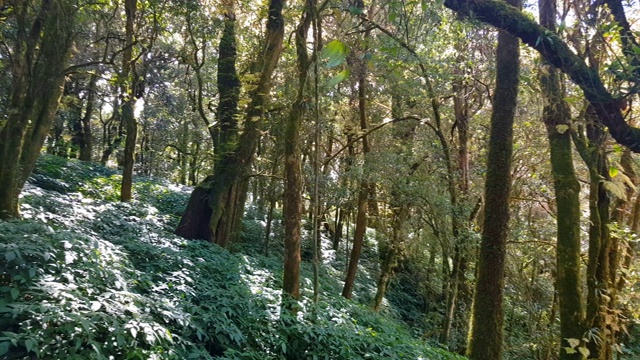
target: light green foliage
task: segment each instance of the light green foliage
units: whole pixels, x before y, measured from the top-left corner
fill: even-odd
[[[287,318],[280,315],[281,261],[277,258],[252,257],[231,253],[208,242],[186,241],[163,231],[174,199],[180,198],[173,191],[150,181],[138,182],[140,190],[150,194],[140,201],[124,204],[89,198],[74,192],[59,193],[34,187],[27,188],[22,214],[30,220],[0,223],[0,256],[4,265],[0,269],[0,358],[7,359],[40,358],[47,359],[207,359],[215,357],[227,359],[280,359],[295,352],[302,359],[356,359],[360,358],[455,359],[459,358],[444,351],[427,347],[399,324],[336,296],[331,296],[316,306],[312,305],[310,289],[305,290],[298,320]],[[60,182],[76,177],[56,168],[57,158],[44,161],[51,179]],[[303,284],[309,281],[310,271],[305,268]],[[338,282],[325,275],[321,283]],[[90,185],[77,183],[75,189]],[[64,161],[57,166],[68,166]]]

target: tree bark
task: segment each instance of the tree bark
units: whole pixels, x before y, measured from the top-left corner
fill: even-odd
[[[133,168],[135,160],[135,149],[137,137],[137,123],[134,112],[137,78],[136,76],[132,76],[133,60],[134,30],[134,23],[136,15],[137,0],[125,0],[125,12],[126,16],[125,29],[125,47],[123,51],[122,67],[122,71],[121,75],[123,83],[121,86],[121,95],[123,98],[123,103],[121,109],[121,118],[126,131],[125,142],[123,170],[123,174],[121,184],[121,189],[120,200],[124,202],[130,201],[132,197],[132,188]]]
[[[485,189],[485,216],[478,264],[475,294],[473,302],[468,351],[469,358],[475,360],[502,359],[503,325],[503,301],[504,271],[509,215],[509,197],[511,185],[511,161],[513,146],[513,125],[517,100],[519,77],[519,40],[505,31],[499,31],[496,55],[496,85],[491,122]],[[511,2],[516,6],[521,6],[516,0]]]
[[[371,185],[366,178],[367,175],[363,173],[359,185],[356,220],[353,243],[347,270],[342,296],[348,299],[351,298],[358,266],[360,255],[363,247],[365,234],[367,225],[367,214],[369,206],[369,196],[371,189]],[[358,115],[360,123],[360,130],[364,133],[366,133],[368,126],[366,100],[366,76],[367,72],[366,59],[364,56],[359,65],[358,74]],[[367,157],[370,151],[369,138],[365,135],[361,139],[362,143],[364,160],[363,167],[366,167],[367,161]],[[370,30],[366,30],[364,37],[366,40],[369,36]],[[364,51],[368,51],[366,46]]]
[[[574,169],[571,140],[570,119],[570,112],[562,91],[559,74],[552,64],[543,60],[540,81],[546,104],[543,110],[543,121],[546,127],[550,146],[551,164],[557,210],[557,244],[556,253],[557,271],[556,286],[558,294],[560,322],[560,359],[578,359],[582,357],[579,352],[571,354],[562,348],[570,347],[567,339],[582,339],[583,327],[582,329],[583,312],[581,292],[580,255],[580,207],[579,200],[580,186]],[[542,25],[555,29],[556,7],[556,0],[539,0],[540,21]]]
[[[303,184],[300,155],[300,131],[306,106],[305,101],[305,91],[311,62],[307,50],[307,38],[315,8],[315,0],[307,0],[304,11],[295,33],[295,42],[296,46],[298,79],[297,95],[286,122],[284,145],[284,162],[285,168],[284,201],[283,211],[285,234],[283,293],[283,301],[287,307],[295,311],[295,306],[286,303],[291,300],[298,300],[300,295],[300,264],[302,205],[302,196]]]
[[[188,230],[184,227],[201,225],[203,221],[191,221],[190,216],[199,216],[197,212],[187,208],[175,233],[188,239],[190,234],[208,234],[205,238],[224,247],[230,241],[229,237],[235,227],[239,223],[243,207],[237,200],[245,197],[237,195],[238,190],[242,191],[246,188],[240,185],[245,179],[250,167],[259,140],[263,114],[271,86],[271,78],[280,56],[282,49],[284,30],[284,22],[282,11],[285,0],[270,0],[265,37],[266,41],[258,60],[260,72],[259,79],[255,87],[249,94],[250,102],[245,113],[244,130],[232,148],[220,154],[220,159],[216,161],[215,172],[202,187],[207,189],[208,205],[212,211],[208,223],[208,229]]]
[[[31,173],[49,131],[63,91],[64,71],[69,58],[74,31],[74,23],[77,9],[73,1],[63,2],[43,0],[40,8],[28,1],[19,1],[14,4],[13,15],[16,19],[16,38],[9,66],[11,73],[10,98],[6,124],[0,130],[0,207],[0,219],[19,217],[19,195],[27,179]],[[35,9],[37,13],[32,19],[30,11]]]

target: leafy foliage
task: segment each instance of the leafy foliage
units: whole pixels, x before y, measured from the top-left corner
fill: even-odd
[[[92,199],[70,190],[90,189],[111,178],[110,171],[47,157],[38,173],[54,182],[68,184],[65,193],[28,186],[24,200],[23,215],[28,220],[0,223],[0,255],[6,263],[0,269],[0,337],[0,356],[4,359],[40,358],[45,359],[205,359],[278,359],[288,356],[325,359],[404,358],[454,359],[459,357],[424,345],[399,324],[372,311],[336,296],[330,296],[316,306],[310,302],[311,294],[305,293],[298,319],[280,313],[281,261],[277,258],[253,257],[231,253],[213,244],[197,241],[186,241],[165,231],[168,214],[174,211],[180,192],[151,181],[137,181],[138,189],[148,195],[130,204],[113,203],[102,199]],[[324,272],[322,283],[336,282]],[[61,169],[70,166],[81,168],[77,173]],[[312,274],[307,270],[303,274],[307,284]]]

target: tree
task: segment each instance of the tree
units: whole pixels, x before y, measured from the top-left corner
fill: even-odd
[[[445,0],[445,6],[467,17],[472,13],[474,18],[504,30],[519,38],[526,44],[540,53],[548,62],[568,75],[571,79],[584,93],[585,98],[593,107],[599,122],[608,128],[611,135],[617,142],[629,148],[635,152],[640,152],[640,129],[630,126],[625,120],[620,107],[619,99],[614,98],[606,88],[595,70],[587,65],[585,61],[573,52],[569,47],[558,35],[539,25],[512,6],[498,0],[473,0],[469,1],[451,0]],[[631,48],[635,39],[627,28],[620,27]],[[640,80],[632,79],[635,83]]]
[[[496,55],[496,86],[493,101],[485,189],[485,215],[479,254],[475,292],[473,302],[469,341],[467,353],[472,360],[502,359],[503,327],[503,301],[504,273],[509,214],[509,201],[511,182],[511,162],[513,143],[513,125],[517,100],[519,77],[519,40],[505,31],[499,31]],[[510,3],[515,6],[521,6],[516,0]]]
[[[18,201],[20,193],[35,164],[50,128],[63,91],[65,69],[69,61],[71,46],[73,42],[75,22],[79,5],[77,1],[37,0],[11,0],[6,2],[13,10],[2,35],[7,45],[2,47],[3,58],[10,62],[9,68],[12,78],[10,89],[10,101],[7,111],[7,121],[0,126],[0,161],[3,165],[0,169],[0,220],[19,216]]]
[[[297,59],[297,72],[298,78],[297,95],[286,122],[284,142],[284,164],[285,168],[284,199],[283,216],[284,214],[285,238],[283,292],[288,298],[283,297],[283,301],[298,300],[300,293],[300,261],[303,181],[300,155],[300,135],[303,117],[305,113],[306,103],[306,89],[310,64],[317,59],[310,59],[307,48],[308,33],[316,11],[316,0],[307,0],[299,23],[295,33],[295,40]]]
[[[121,185],[121,193],[120,198],[122,202],[130,201],[132,197],[132,183],[134,159],[135,148],[137,139],[138,125],[134,115],[135,98],[138,93],[137,88],[138,80],[133,69],[134,23],[136,16],[137,4],[137,0],[125,0],[125,12],[126,16],[125,27],[125,40],[122,59],[122,69],[120,74],[122,103],[121,110],[122,121],[126,130],[125,145],[123,168],[123,173]]]
[[[282,12],[285,1],[279,0],[271,0],[268,8],[264,45],[257,56],[255,68],[259,69],[257,80],[249,94],[250,101],[245,111],[244,122],[244,130],[232,147],[220,154],[214,167],[217,171],[198,186],[192,195],[181,221],[176,230],[176,234],[191,239],[207,239],[225,247],[236,233],[243,212],[246,189],[247,176],[259,140],[263,114],[271,86],[272,76],[281,53],[284,34],[284,21]],[[202,204],[202,194],[206,194],[207,205]]]

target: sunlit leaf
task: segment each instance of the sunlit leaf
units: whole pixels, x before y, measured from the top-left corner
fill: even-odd
[[[575,338],[566,338],[567,341],[569,345],[572,349],[576,347],[580,344],[580,340]],[[575,351],[574,352],[575,354]]]
[[[328,83],[329,86],[334,86],[338,84],[348,78],[350,74],[350,70],[349,69],[345,69],[341,71],[336,75],[329,80]]]
[[[586,358],[590,355],[590,352],[588,348],[584,347],[578,347],[578,351]]]
[[[325,45],[322,51],[322,56],[327,59],[326,68],[332,68],[341,65],[345,60],[349,52],[349,49],[347,45],[339,40],[333,40]]]

